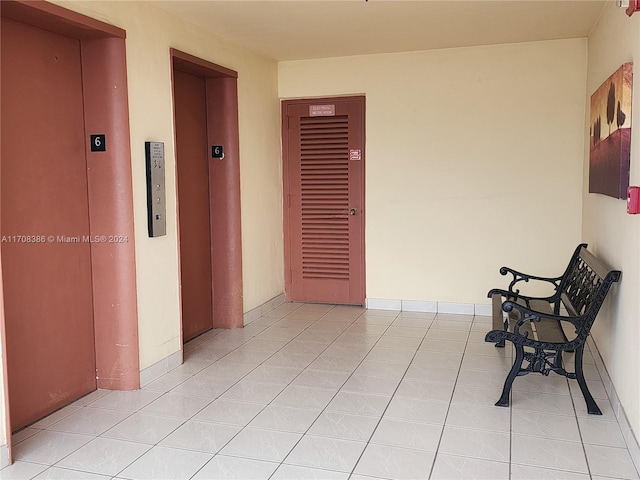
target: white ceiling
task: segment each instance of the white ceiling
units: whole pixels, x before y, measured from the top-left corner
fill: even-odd
[[[294,60],[482,45],[586,37],[608,0],[449,0],[445,1],[425,0],[302,0],[292,1],[278,0],[228,0],[198,1],[182,0],[164,1],[160,0],[153,3],[212,31],[253,51],[277,60]]]

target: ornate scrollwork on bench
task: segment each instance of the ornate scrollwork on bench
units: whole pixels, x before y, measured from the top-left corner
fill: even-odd
[[[496,405],[508,406],[511,387],[516,377],[536,372],[548,376],[551,372],[577,380],[587,404],[588,412],[592,414],[602,414],[589,391],[584,377],[582,362],[585,344],[591,328],[612,284],[619,281],[622,272],[612,270],[588,251],[585,244],[581,244],[576,249],[563,275],[559,277],[542,277],[525,274],[506,267],[499,269],[502,275],[514,275],[507,290],[491,289],[488,294],[493,303],[493,330],[486,334],[485,341],[495,343],[496,347],[505,347],[505,341],[510,341],[515,349],[514,363],[505,381],[502,394]],[[530,279],[554,284],[554,293],[547,297],[524,296],[515,286],[520,282],[528,282]],[[562,352],[575,352],[575,372],[568,372],[563,365]],[[560,312],[563,306],[566,314]],[[570,339],[565,332],[571,332]]]

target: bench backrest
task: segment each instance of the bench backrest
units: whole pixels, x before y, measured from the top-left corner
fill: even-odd
[[[585,244],[578,247],[567,269],[559,286],[560,298],[570,316],[584,316],[584,323],[579,330],[586,329],[587,335],[612,283],[619,281],[621,272],[610,268],[588,251]],[[555,309],[560,309],[558,303]]]

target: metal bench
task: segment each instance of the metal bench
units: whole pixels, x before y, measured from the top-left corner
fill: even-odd
[[[576,248],[563,276],[549,278],[525,274],[507,267],[501,267],[500,274],[513,276],[507,290],[491,289],[487,295],[492,299],[493,330],[486,334],[485,341],[495,343],[497,347],[505,347],[505,340],[512,342],[515,348],[515,359],[505,381],[503,390],[496,406],[508,406],[511,387],[516,377],[532,373],[540,373],[546,376],[551,372],[577,380],[586,402],[589,414],[602,415],[588,388],[583,373],[583,358],[584,346],[599,310],[612,284],[619,281],[622,272],[610,268],[588,251],[585,243]],[[535,297],[523,295],[517,287],[531,280],[547,282],[553,286],[553,294],[547,297]],[[566,371],[563,364],[562,353],[575,351],[575,372]]]

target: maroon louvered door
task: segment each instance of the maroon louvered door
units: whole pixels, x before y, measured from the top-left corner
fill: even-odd
[[[365,296],[364,272],[364,97],[339,98],[283,102],[283,149],[285,220],[285,278],[287,298],[292,301],[363,305]]]

